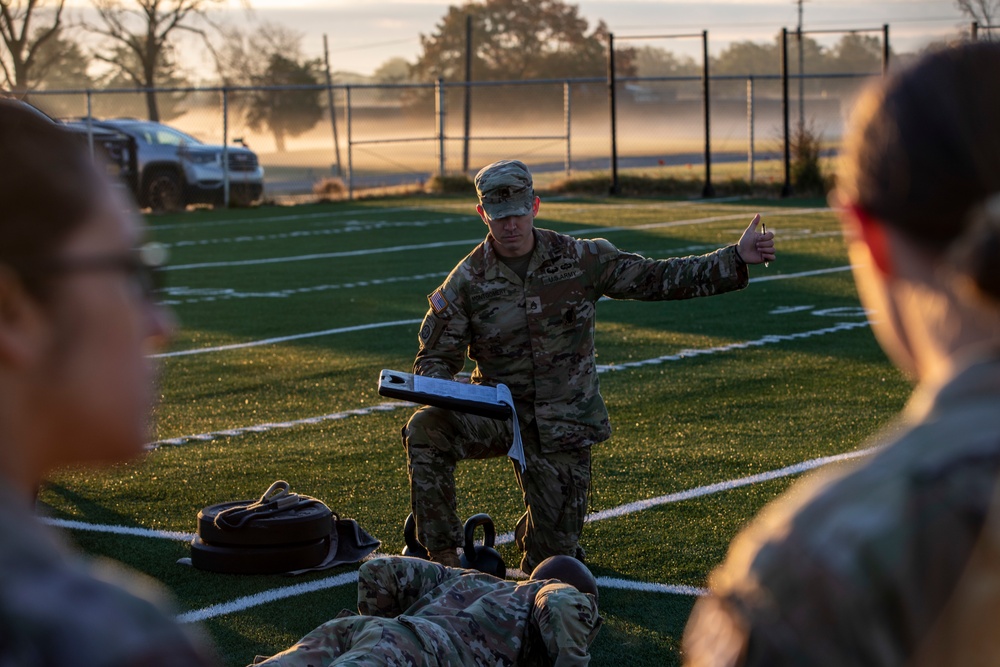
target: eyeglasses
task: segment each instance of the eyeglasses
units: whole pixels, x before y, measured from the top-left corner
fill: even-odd
[[[59,273],[67,273],[101,271],[121,271],[138,287],[140,297],[154,304],[159,300],[159,293],[165,288],[164,271],[168,255],[167,247],[160,243],[150,242],[126,253],[79,257],[51,258],[40,262],[32,267],[37,270]]]

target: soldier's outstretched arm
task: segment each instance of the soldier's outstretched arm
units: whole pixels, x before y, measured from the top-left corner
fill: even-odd
[[[363,563],[359,571],[358,588],[358,609],[361,614],[375,616],[393,618],[403,613],[416,601],[445,581],[460,574],[460,570],[451,569],[439,564],[417,558],[397,556],[373,559]]]

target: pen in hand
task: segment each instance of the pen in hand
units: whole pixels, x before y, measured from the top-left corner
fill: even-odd
[[[762,222],[761,225],[761,230],[762,234],[766,234],[767,233],[766,224]],[[764,264],[765,268],[769,266],[769,261],[765,261]]]

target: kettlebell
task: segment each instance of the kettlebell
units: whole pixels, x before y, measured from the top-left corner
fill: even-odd
[[[494,547],[495,543],[495,526],[490,516],[484,513],[480,513],[469,517],[464,526],[464,552],[460,558],[462,568],[473,569],[504,579],[506,575],[506,567],[500,554]],[[483,526],[484,534],[483,544],[479,546],[474,545],[474,536],[475,530],[479,525]]]
[[[405,546],[402,552],[402,556],[408,556],[429,560],[429,554],[427,550],[419,541],[416,534],[416,526],[414,517],[411,512],[406,519],[404,525],[404,536]]]

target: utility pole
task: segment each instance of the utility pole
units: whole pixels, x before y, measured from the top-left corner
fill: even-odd
[[[333,89],[332,75],[330,66],[327,35],[323,34],[323,40],[324,58],[327,89],[327,98],[333,137],[333,141],[336,159],[335,165],[337,178],[342,176],[342,168],[336,117],[336,112]]]
[[[795,0],[797,4],[798,12],[797,34],[798,54],[798,72],[799,76],[798,83],[799,132],[804,129],[804,56],[803,33],[803,6],[804,0]]]

